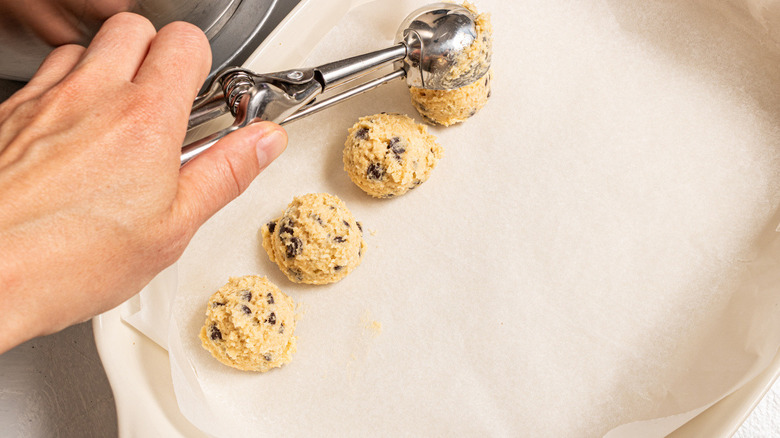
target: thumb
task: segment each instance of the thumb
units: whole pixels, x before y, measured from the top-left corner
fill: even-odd
[[[180,171],[178,192],[173,209],[188,226],[197,228],[220,209],[242,193],[248,187],[255,177],[283,152],[287,144],[287,133],[278,125],[271,122],[260,122],[248,126],[227,135],[213,146],[183,166]]]

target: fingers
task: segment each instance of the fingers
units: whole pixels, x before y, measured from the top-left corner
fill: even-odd
[[[43,62],[36,73],[27,85],[10,97],[0,105],[0,120],[3,120],[21,103],[38,97],[58,83],[68,74],[79,61],[85,49],[81,46],[75,45],[64,45],[52,51]]]
[[[283,152],[287,144],[287,133],[279,126],[270,122],[259,122],[234,132],[225,137],[210,149],[191,161],[180,170],[179,189],[174,206],[174,216],[178,216],[173,225],[187,228],[194,232],[197,228],[217,211],[239,195],[246,189],[258,174]]]
[[[26,87],[33,88],[42,92],[49,89],[58,83],[68,74],[69,74],[82,57],[85,51],[83,46],[71,44],[59,47],[53,50],[42,63],[38,70],[28,83]]]
[[[130,13],[120,13],[113,16],[106,21],[93,39],[75,70],[82,70],[93,79],[108,80],[131,81],[140,67],[156,33],[154,27],[149,20],[139,15]]]
[[[210,70],[211,60],[210,46],[203,32],[195,26],[185,22],[174,22],[162,28],[152,42],[146,57],[133,80],[138,85],[157,90],[157,94],[166,98],[160,100],[160,105],[168,105],[167,110],[176,110],[177,119],[169,121],[177,126],[185,124],[198,90],[201,88]]]

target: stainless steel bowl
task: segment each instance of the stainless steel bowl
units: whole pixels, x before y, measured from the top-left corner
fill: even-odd
[[[44,58],[55,46],[67,43],[88,44],[104,20],[118,12],[129,11],[138,13],[148,18],[158,28],[174,21],[186,21],[196,25],[206,33],[212,48],[212,74],[228,65],[240,65],[284,17],[298,4],[301,0],[38,0],[39,10],[30,11],[29,3],[18,0],[0,0],[0,77],[24,82],[32,76]],[[55,20],[58,25],[52,25],[51,20]]]

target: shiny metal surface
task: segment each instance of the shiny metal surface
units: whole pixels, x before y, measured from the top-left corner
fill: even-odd
[[[185,164],[193,158],[212,146],[223,137],[234,131],[260,120],[267,120],[281,122],[290,116],[304,105],[310,102],[323,91],[323,86],[314,78],[315,70],[293,70],[265,75],[256,75],[244,70],[229,69],[226,73],[219,74],[214,82],[220,84],[219,89],[212,84],[209,88],[209,92],[202,97],[201,102],[210,102],[216,96],[222,96],[223,105],[235,116],[234,124],[228,127],[190,144],[182,148],[181,165]],[[191,125],[195,126],[191,117]]]
[[[187,21],[201,28],[206,34],[212,46],[212,73],[228,65],[241,64],[280,21],[298,4],[301,0],[25,0],[0,0],[0,78],[26,81],[32,76],[46,55],[56,46],[68,43],[87,45],[105,19],[119,12],[129,11],[141,14],[148,18],[158,29],[172,21]]]
[[[397,35],[398,43],[388,48],[318,66],[314,68],[259,75],[237,67],[230,67],[220,72],[194,103],[188,125],[190,130],[229,112],[236,116],[233,125],[184,147],[182,151],[182,165],[210,147],[227,134],[256,121],[267,120],[282,124],[300,119],[405,75],[408,85],[431,89],[452,89],[467,85],[482,77],[488,71],[489,65],[468,71],[464,75],[452,78],[450,74],[458,58],[476,39],[475,16],[464,7],[455,4],[437,3],[416,10],[403,21]],[[315,98],[322,93],[390,64],[395,64],[395,71],[373,80],[353,87],[319,102],[314,102]]]
[[[398,65],[407,72],[407,85],[430,89],[454,89],[470,84],[483,76],[489,70],[489,65],[485,65],[456,78],[450,78],[449,74],[459,57],[476,39],[475,16],[464,7],[449,3],[438,3],[425,6],[411,13],[400,26],[395,41],[404,43],[409,49],[409,53]]]
[[[319,74],[321,81],[326,88],[334,87],[360,76],[367,74],[389,63],[402,59],[407,56],[407,48],[403,43],[389,48],[337,61],[319,66],[315,69]]]

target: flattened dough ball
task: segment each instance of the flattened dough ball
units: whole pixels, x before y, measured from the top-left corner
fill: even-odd
[[[362,117],[349,131],[343,154],[344,167],[353,182],[369,195],[380,198],[387,198],[401,195],[425,182],[444,153],[434,136],[428,133],[427,128],[404,115],[382,113],[377,115]]]
[[[311,284],[324,284],[336,282],[342,279],[360,264],[365,247],[361,226],[343,202],[338,197],[324,193],[296,196],[280,217],[262,227],[263,246],[272,261],[276,263],[285,275],[293,282]]]
[[[472,83],[457,89],[445,90],[433,90],[414,87],[410,87],[410,94],[413,105],[428,123],[448,126],[462,122],[474,115],[486,104],[491,92],[492,71],[488,71],[483,77]],[[474,6],[468,2],[463,5],[477,17],[475,22],[477,34],[473,44],[457,59],[453,68],[447,77],[453,80],[490,65],[492,54],[492,27],[489,14],[479,14]]]
[[[242,370],[264,372],[290,362],[296,350],[296,340],[294,333],[296,323],[295,306],[292,299],[286,295],[264,277],[251,275],[230,278],[229,282],[211,296],[206,309],[206,320],[199,336],[204,348],[223,364]]]

